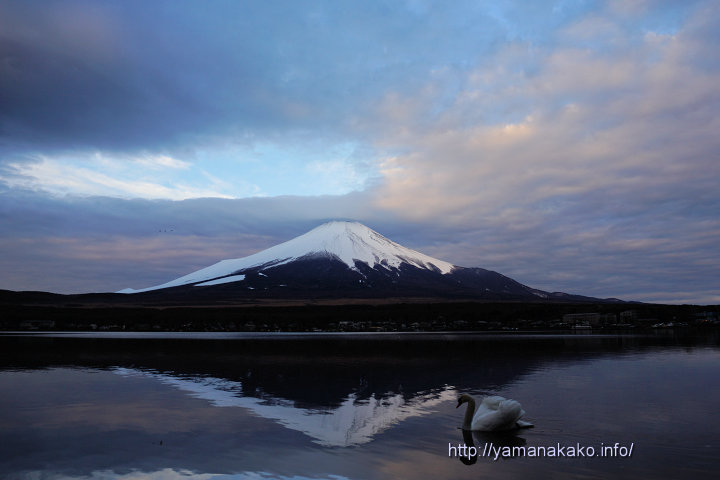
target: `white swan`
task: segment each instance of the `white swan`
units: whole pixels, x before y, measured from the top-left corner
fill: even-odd
[[[464,403],[468,403],[468,405],[462,426],[462,429],[476,431],[491,431],[508,430],[518,428],[525,428],[532,427],[533,424],[519,420],[525,413],[519,402],[499,396],[485,396],[476,410],[476,402],[470,395],[464,394],[459,397],[457,409]]]

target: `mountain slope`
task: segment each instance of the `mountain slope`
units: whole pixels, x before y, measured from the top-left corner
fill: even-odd
[[[191,284],[203,284],[202,282],[214,281],[219,285],[224,277],[227,281],[240,281],[244,279],[241,275],[230,279],[231,275],[250,269],[263,270],[279,266],[302,259],[322,258],[339,260],[352,270],[358,271],[356,262],[366,263],[371,268],[379,265],[387,269],[396,268],[403,264],[407,264],[445,274],[453,270],[454,265],[402,246],[390,240],[360,223],[334,221],[322,225],[296,238],[244,258],[224,260],[205,268],[163,284],[141,289],[125,289],[118,293],[136,293]]]
[[[551,293],[531,288],[499,273],[479,268],[459,267],[397,244],[360,223],[335,221],[324,224],[296,238],[244,258],[225,260],[160,285],[139,289],[127,289],[117,292],[145,296],[179,296],[208,299],[239,298],[384,298],[398,297],[457,298],[487,300],[567,301],[586,301],[595,299],[561,293]]]

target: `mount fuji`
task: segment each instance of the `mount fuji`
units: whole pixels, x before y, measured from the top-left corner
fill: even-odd
[[[429,256],[398,244],[360,223],[332,220],[296,238],[243,258],[225,260],[159,285],[137,289],[128,288],[117,292],[144,296],[165,295],[201,298],[400,298],[410,297],[475,299],[479,300],[578,301],[599,300],[594,298],[557,292],[551,293],[529,287],[499,273],[481,268],[465,268]]]

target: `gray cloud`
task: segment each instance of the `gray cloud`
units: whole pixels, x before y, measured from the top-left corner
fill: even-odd
[[[437,2],[413,2],[408,7],[399,2],[236,2],[191,3],[163,2],[92,2],[77,0],[59,3],[39,2],[4,2],[0,9],[0,104],[0,137],[12,152],[42,148],[65,149],[154,149],[220,136],[253,139],[287,133],[287,129],[319,129],[323,135],[343,134],[339,130],[389,85],[412,84],[430,70],[449,63],[461,66],[493,46],[504,27],[472,2],[452,7]]]

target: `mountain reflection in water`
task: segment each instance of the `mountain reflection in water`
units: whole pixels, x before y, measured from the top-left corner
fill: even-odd
[[[188,393],[194,397],[209,401],[212,405],[220,407],[242,407],[261,417],[274,420],[286,427],[306,434],[320,445],[344,447],[358,445],[371,441],[375,435],[379,434],[391,426],[408,418],[430,414],[439,403],[456,399],[457,395],[453,387],[447,387],[431,393],[416,392],[408,399],[402,394],[389,392],[379,398],[372,394],[366,399],[359,398],[357,394],[351,393],[335,408],[310,408],[296,407],[293,401],[268,395],[258,397],[242,395],[242,383],[211,377],[175,377],[171,375],[117,367],[114,372],[124,376],[143,376],[152,378]]]

